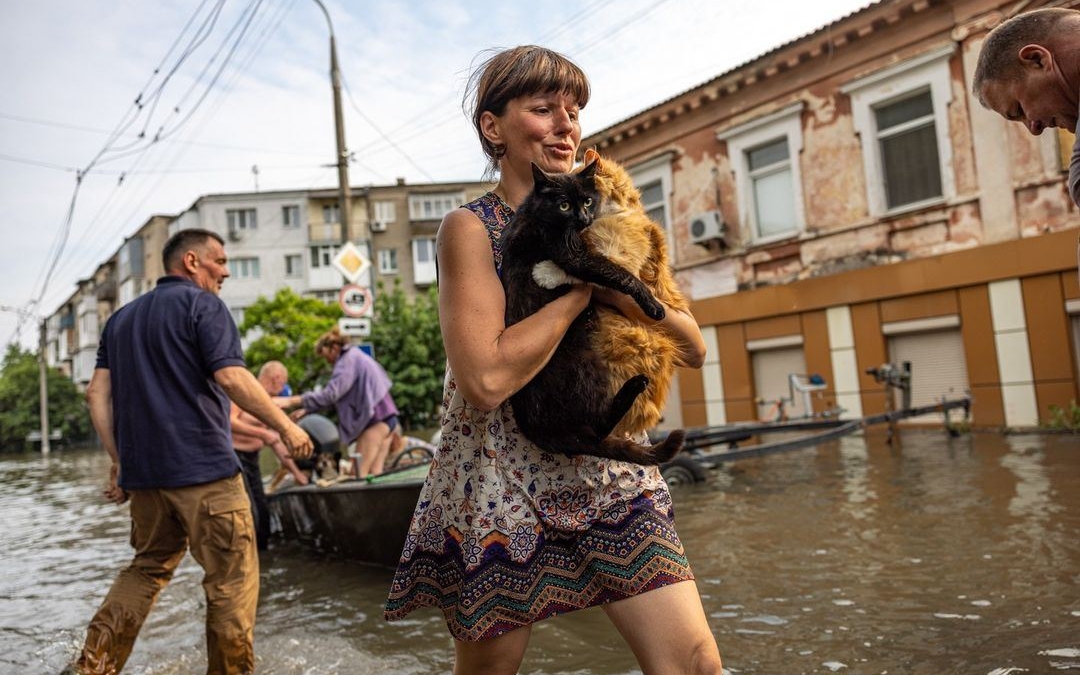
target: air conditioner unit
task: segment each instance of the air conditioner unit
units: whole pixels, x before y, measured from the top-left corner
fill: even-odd
[[[690,222],[690,239],[692,243],[700,245],[707,245],[718,240],[721,244],[725,244],[726,226],[721,215],[718,210],[712,210],[695,215]]]
[[[228,233],[228,238],[230,241],[237,242],[241,241],[243,238],[243,230],[236,228],[229,228]]]
[[[382,221],[371,221],[370,228],[372,232],[383,232],[387,231],[387,223]]]

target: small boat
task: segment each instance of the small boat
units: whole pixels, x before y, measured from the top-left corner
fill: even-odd
[[[291,485],[278,490],[268,497],[272,532],[286,540],[300,542],[315,549],[369,564],[390,567],[396,566],[404,544],[408,527],[430,464],[431,452],[419,447],[407,448],[394,458],[401,463],[381,474],[361,480],[353,478],[322,486],[313,481],[307,485]],[[315,457],[321,454],[333,455],[338,450],[338,433],[335,425],[322,415],[312,414],[301,419],[299,424],[313,440]]]
[[[410,521],[429,467],[429,463],[422,463],[362,480],[352,479],[321,487],[313,483],[282,488],[269,497],[273,528],[284,540],[299,541],[316,549],[370,564],[391,567],[395,566],[401,553]]]

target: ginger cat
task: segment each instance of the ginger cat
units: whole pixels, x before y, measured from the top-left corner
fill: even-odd
[[[506,295],[505,323],[509,326],[529,316],[568,290],[571,279],[613,288],[633,297],[645,314],[658,321],[666,312],[638,277],[590,249],[581,236],[593,222],[601,201],[594,186],[594,164],[569,174],[546,174],[533,164],[534,188],[518,209],[503,236],[501,277]],[[586,454],[645,464],[664,463],[681,449],[685,435],[677,431],[653,446],[622,435],[610,433],[650,382],[644,374],[632,373],[616,387],[610,387],[614,375],[596,349],[593,333],[598,324],[596,311],[591,305],[574,320],[545,367],[509,399],[519,428],[526,437],[544,450],[572,455]]]
[[[657,300],[675,311],[688,311],[688,302],[676,283],[669,268],[665,232],[646,215],[639,192],[624,168],[612,160],[602,158],[592,149],[585,152],[584,162],[587,166],[595,162],[594,185],[601,198],[600,213],[582,235],[591,251],[615,263],[640,279]],[[627,380],[643,374],[650,380],[647,388],[637,398],[613,431],[614,435],[635,435],[653,428],[659,422],[680,356],[676,342],[662,330],[645,327],[611,309],[598,307],[598,326],[590,335],[592,345],[609,369],[610,395],[614,395]]]

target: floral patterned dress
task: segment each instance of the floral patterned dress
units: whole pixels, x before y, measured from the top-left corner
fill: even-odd
[[[453,637],[467,642],[487,639],[552,616],[621,599],[693,577],[674,527],[671,497],[658,468],[588,456],[571,457],[542,451],[520,434],[509,402],[492,411],[480,411],[466,403],[448,369],[445,382],[441,442],[420,495],[386,605],[385,618],[391,621],[403,618],[414,609],[427,606],[441,608]],[[513,212],[496,194],[489,193],[466,205],[488,228],[497,267],[501,265],[500,237]]]

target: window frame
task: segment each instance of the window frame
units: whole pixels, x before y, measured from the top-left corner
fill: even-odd
[[[287,278],[302,278],[304,275],[304,255],[300,253],[286,253],[284,256],[284,276]],[[290,272],[290,259],[294,259],[298,262]]]
[[[669,252],[670,263],[674,263],[677,253],[673,234],[672,219],[672,205],[673,181],[672,162],[675,156],[675,152],[669,151],[628,168],[628,172],[634,184],[640,190],[656,182],[660,183],[663,197],[664,221],[658,223],[664,230]]]
[[[301,225],[301,218],[300,205],[296,204],[286,204],[282,206],[282,225],[284,229],[298,229]],[[291,221],[289,215],[290,213],[295,214],[295,222]]]
[[[411,251],[413,266],[413,283],[418,286],[427,286],[437,282],[436,257],[436,239],[432,237],[419,237],[411,240]],[[429,247],[430,260],[421,261],[419,257],[420,249],[422,244]]]
[[[410,194],[408,198],[409,221],[420,221],[441,220],[446,214],[465,202],[465,191],[454,191]],[[445,206],[445,210],[441,209]]]
[[[225,215],[227,228],[229,232],[234,232],[253,231],[257,229],[258,225],[257,209],[254,207],[243,207],[239,208],[229,208],[225,209]],[[246,216],[250,213],[250,219]]]
[[[727,143],[729,161],[735,181],[740,228],[747,235],[746,239],[754,246],[799,236],[806,230],[804,194],[801,176],[801,154],[803,147],[802,123],[801,116],[806,103],[800,101],[774,112],[722,130],[716,134],[717,139]],[[790,229],[763,236],[759,230],[754,189],[754,179],[749,164],[749,152],[782,139],[786,139],[788,152],[788,169],[791,175],[794,222]]]
[[[949,109],[953,96],[949,63],[956,50],[951,43],[842,85],[839,92],[850,96],[853,126],[860,139],[866,181],[868,209],[872,217],[892,216],[947,202],[955,198],[955,179],[952,164],[953,155],[949,121]],[[930,91],[943,195],[888,208],[881,148],[875,112],[875,108],[904,100],[925,89]]]
[[[398,252],[396,248],[380,248],[377,252],[379,274],[386,275],[398,274],[400,270],[398,259]]]
[[[261,263],[258,256],[243,256],[230,258],[227,263],[230,273],[230,277],[238,281],[251,280],[257,280],[261,278]]]

